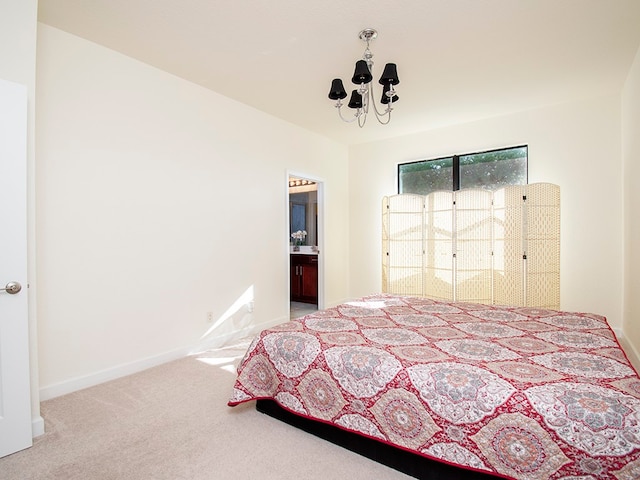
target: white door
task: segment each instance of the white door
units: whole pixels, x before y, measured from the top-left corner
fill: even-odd
[[[0,290],[0,316],[0,457],[31,446],[32,440],[30,393],[29,349],[27,303],[27,224],[26,220],[27,148],[27,90],[25,86],[5,81],[0,78]],[[5,287],[17,284],[22,288],[18,293],[10,293]]]

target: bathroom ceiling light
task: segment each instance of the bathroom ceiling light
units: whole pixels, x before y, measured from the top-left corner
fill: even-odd
[[[290,178],[289,181],[289,187],[304,186],[310,185],[314,185],[316,182],[310,180],[304,179],[298,179]]]

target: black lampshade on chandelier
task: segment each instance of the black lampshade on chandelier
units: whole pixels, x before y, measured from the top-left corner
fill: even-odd
[[[360,127],[364,126],[370,106],[373,105],[373,111],[378,121],[382,124],[388,124],[391,118],[392,104],[399,100],[394,87],[399,83],[396,64],[391,62],[386,64],[379,82],[383,87],[382,92],[381,103],[387,106],[385,110],[380,112],[373,98],[372,86],[371,82],[373,78],[372,71],[373,63],[372,59],[373,55],[369,48],[370,42],[377,37],[377,31],[373,29],[364,29],[359,34],[359,38],[366,42],[367,46],[363,55],[363,59],[357,61],[352,79],[353,83],[360,87],[352,91],[351,97],[347,106],[355,111],[352,118],[344,118],[341,108],[343,105],[342,100],[348,96],[341,79],[337,78],[332,81],[331,88],[327,98],[337,101],[335,105],[342,120],[349,123],[357,120]]]

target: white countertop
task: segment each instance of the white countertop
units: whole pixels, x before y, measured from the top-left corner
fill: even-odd
[[[295,251],[293,250],[294,246],[290,246],[290,254],[314,255],[318,255],[319,251],[313,251],[312,248],[316,248],[311,246],[304,245],[299,247],[300,249],[299,251]]]

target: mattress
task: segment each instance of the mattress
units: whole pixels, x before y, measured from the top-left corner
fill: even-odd
[[[606,479],[628,480],[640,478],[640,380],[602,315],[520,307],[502,307],[468,303],[442,302],[421,298],[390,295],[374,295],[300,318],[261,332],[251,344],[239,366],[229,406],[260,399],[272,399],[285,410],[302,417],[327,424],[430,459],[466,469],[519,480],[573,480]]]

